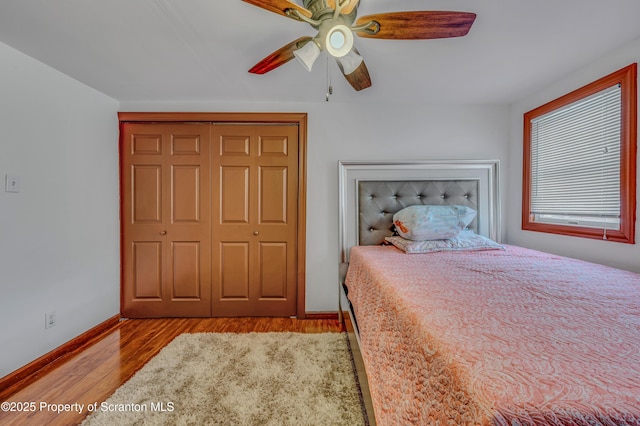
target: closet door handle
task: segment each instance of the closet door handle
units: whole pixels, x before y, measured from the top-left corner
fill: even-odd
[[[164,230],[160,232],[160,235],[164,236],[165,234],[166,236],[167,232],[168,231]]]
[[[258,236],[259,235],[259,231],[254,231],[253,234],[254,236]]]

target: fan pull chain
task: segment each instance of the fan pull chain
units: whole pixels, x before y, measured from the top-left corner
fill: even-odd
[[[327,54],[327,86],[326,101],[329,102],[330,97],[333,93],[333,90],[331,78],[330,66],[329,62],[330,62],[329,56]]]

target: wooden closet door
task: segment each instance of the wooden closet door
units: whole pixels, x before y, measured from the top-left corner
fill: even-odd
[[[212,165],[213,181],[212,196],[214,205],[212,261],[213,295],[213,316],[296,316],[297,276],[298,151],[298,127],[291,125],[229,125],[212,126]]]
[[[210,124],[155,124],[123,123],[121,148],[122,174],[122,259],[123,265],[121,313],[124,317],[136,318],[163,317],[211,317],[211,274],[210,137]]]

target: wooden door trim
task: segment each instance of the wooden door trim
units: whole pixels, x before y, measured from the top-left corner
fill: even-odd
[[[306,123],[307,113],[289,113],[285,112],[281,113],[267,112],[254,113],[232,112],[119,112],[118,117],[120,122],[206,122],[251,123],[286,123],[297,124]]]
[[[242,112],[119,112],[118,116],[121,131],[124,122],[196,122],[229,123],[292,124],[298,126],[298,207],[297,230],[297,298],[296,304],[297,318],[306,319],[306,302],[305,298],[306,286],[306,181],[307,113],[273,112],[246,113]],[[122,255],[122,237],[121,239],[121,257]]]

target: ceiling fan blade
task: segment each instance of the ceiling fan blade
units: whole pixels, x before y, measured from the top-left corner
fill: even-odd
[[[358,36],[370,38],[391,39],[431,39],[457,37],[467,35],[476,17],[475,13],[443,11],[412,11],[410,12],[397,12],[376,14],[361,17],[357,20],[356,25],[365,25],[371,21],[377,22],[380,28],[378,33],[372,33],[365,30],[356,31]]]
[[[360,1],[361,0],[350,0],[348,4],[342,9],[341,13],[344,14],[350,14],[358,5]],[[332,8],[336,10],[336,4],[343,0],[327,0],[327,5]]]
[[[296,9],[303,15],[311,18],[312,14],[309,10],[297,4],[287,0],[242,0],[253,5],[287,17],[289,17],[286,13],[286,9]]]
[[[340,61],[336,61],[345,78],[356,91],[359,91],[367,88],[371,86],[372,84],[370,76],[368,70],[364,61],[350,74],[344,74],[344,69]]]
[[[312,41],[312,37],[306,36],[307,37],[302,37],[284,46],[263,59],[255,65],[249,70],[250,73],[259,74],[264,74],[287,63],[295,57],[293,52],[304,46],[307,42]]]
[[[341,13],[344,14],[348,14],[352,12],[359,4],[360,1],[358,0],[351,0],[349,4],[348,4],[343,8]]]

